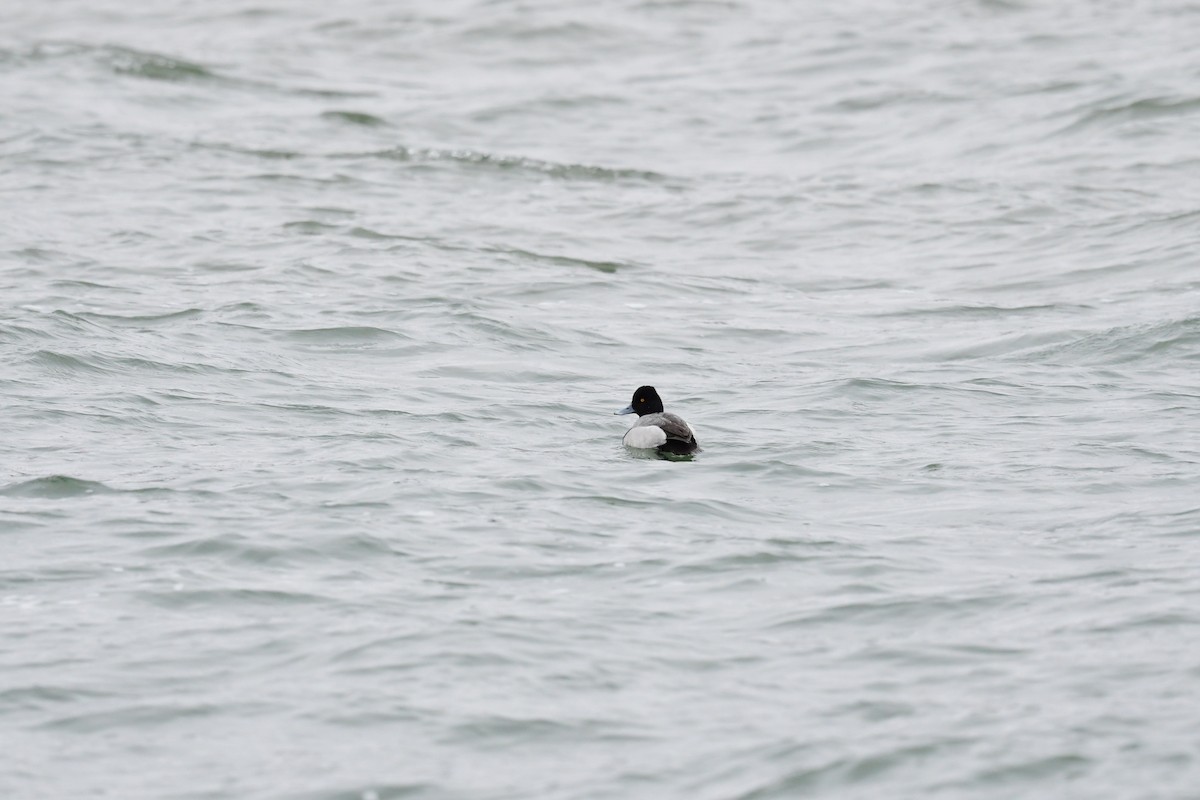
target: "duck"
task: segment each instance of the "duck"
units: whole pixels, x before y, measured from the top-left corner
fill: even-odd
[[[614,415],[639,414],[639,419],[624,435],[623,444],[628,447],[640,449],[654,449],[661,453],[685,455],[701,450],[693,431],[687,422],[677,415],[664,411],[662,400],[653,386],[641,386],[634,393],[628,406],[615,412]]]

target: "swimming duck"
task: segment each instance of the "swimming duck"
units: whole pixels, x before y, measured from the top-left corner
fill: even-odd
[[[644,449],[656,449],[660,452],[683,455],[695,452],[700,449],[693,432],[688,423],[675,414],[664,412],[663,404],[655,388],[651,386],[642,386],[635,391],[630,405],[614,413],[620,415],[635,413],[639,415],[639,419],[624,436],[623,443],[629,447]]]

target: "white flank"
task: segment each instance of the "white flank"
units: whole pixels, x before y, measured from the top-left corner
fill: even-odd
[[[626,446],[646,449],[655,448],[664,443],[667,438],[662,429],[656,426],[635,426],[626,433],[623,441]]]

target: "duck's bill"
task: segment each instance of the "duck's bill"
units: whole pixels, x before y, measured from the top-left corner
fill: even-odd
[[[623,415],[630,414],[634,413],[634,409],[631,403],[630,405],[618,411],[614,412],[614,415]]]

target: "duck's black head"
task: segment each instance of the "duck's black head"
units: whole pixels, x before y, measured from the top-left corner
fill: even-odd
[[[649,414],[658,413],[664,411],[662,402],[655,388],[651,386],[641,386],[634,393],[629,406],[617,412],[617,415],[635,413],[642,416]]]

